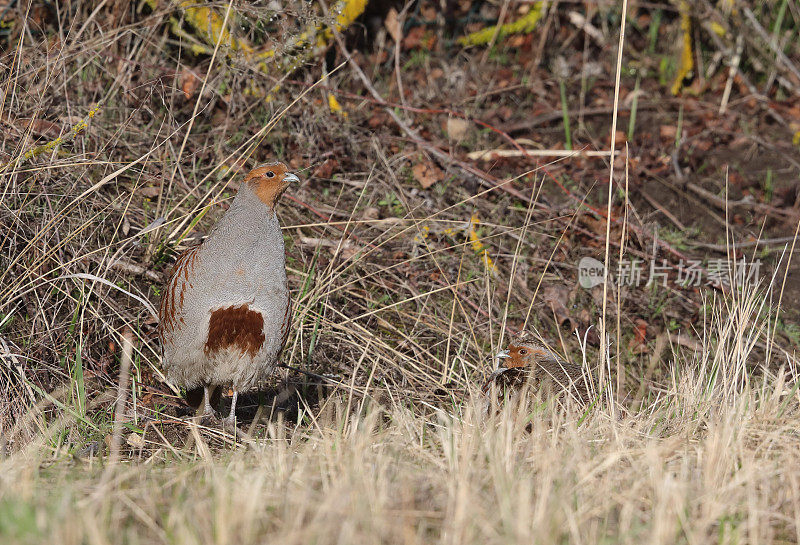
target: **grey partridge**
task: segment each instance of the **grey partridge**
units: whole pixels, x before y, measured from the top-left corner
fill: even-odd
[[[580,366],[566,361],[547,348],[535,341],[530,333],[524,332],[509,343],[508,348],[499,352],[495,357],[498,361],[497,368],[491,374],[482,388],[484,394],[489,392],[494,383],[500,391],[517,390],[529,383],[536,387],[544,388],[557,395],[566,394],[582,402],[588,402],[594,392],[592,375]]]
[[[210,397],[214,387],[220,386],[233,387],[233,396],[229,415],[224,421],[226,426],[234,423],[238,393],[252,389],[273,372],[288,335],[291,307],[286,275],[284,242],[275,208],[278,200],[290,183],[300,181],[283,163],[277,162],[253,169],[244,179],[231,205],[203,243],[187,250],[176,260],[159,309],[160,322],[158,330],[163,354],[163,367],[170,382],[188,389],[203,387],[203,413],[213,415]]]

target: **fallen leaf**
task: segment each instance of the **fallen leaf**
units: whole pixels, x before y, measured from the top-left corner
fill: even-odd
[[[714,144],[710,139],[700,139],[695,142],[696,149],[706,152],[710,150]]]
[[[393,6],[387,14],[384,24],[389,34],[396,43],[400,43],[402,39],[402,31],[397,11]]]
[[[131,433],[127,436],[126,441],[131,447],[136,448],[142,448],[145,446],[145,442],[144,437],[136,433]]]
[[[447,124],[446,128],[448,136],[452,139],[458,141],[462,141],[466,136],[471,124],[467,121],[463,119],[455,117],[449,117],[447,120]]]
[[[147,198],[152,198],[156,197],[162,192],[160,187],[149,186],[147,187],[143,187],[137,190],[137,193]]]
[[[362,215],[362,219],[367,220],[376,220],[379,218],[380,212],[377,207],[369,207],[364,210]]]
[[[313,177],[321,178],[326,179],[330,179],[334,171],[338,170],[339,164],[337,160],[333,158],[328,158],[318,167],[317,167],[313,173]]]
[[[46,120],[23,117],[13,119],[8,119],[3,115],[3,122],[13,126],[22,133],[29,131],[46,138],[57,138],[62,132],[62,127],[55,123]]]
[[[192,98],[200,80],[191,69],[184,68],[181,73],[181,89],[186,99],[188,100]]]
[[[635,320],[635,326],[633,331],[634,336],[630,341],[628,347],[633,354],[643,354],[649,351],[646,343],[647,329],[647,322],[640,318]]]
[[[369,128],[374,129],[378,128],[388,123],[389,119],[388,115],[381,113],[374,113],[369,119],[367,123]]]
[[[646,342],[647,332],[647,322],[642,319],[636,319],[635,322],[634,336],[636,342],[641,343]]]
[[[443,173],[439,168],[432,164],[428,163],[419,163],[412,168],[412,172],[415,179],[420,184],[423,189],[426,189],[430,187],[440,179],[442,178]]]
[[[411,29],[408,33],[403,39],[402,45],[404,50],[412,49],[416,48],[420,46],[425,35],[426,30],[424,26],[418,26]]]
[[[543,297],[543,301],[548,304],[553,312],[560,328],[569,322],[570,330],[573,329],[571,320],[567,306],[569,295],[569,290],[564,286],[549,286],[544,290]]]
[[[670,336],[672,341],[678,344],[696,352],[701,352],[703,349],[702,344],[697,341],[686,335],[680,334]]]
[[[339,115],[343,117],[348,117],[346,110],[345,112],[336,98],[332,93],[328,93],[328,105],[331,113]]]
[[[672,125],[660,125],[660,135],[662,139],[674,139],[676,135],[677,131],[676,127]]]

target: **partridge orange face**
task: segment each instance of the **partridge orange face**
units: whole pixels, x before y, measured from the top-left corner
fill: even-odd
[[[298,182],[299,178],[292,173],[288,172],[286,165],[280,162],[274,162],[254,169],[245,177],[244,182],[250,184],[254,192],[265,205],[272,208],[291,182]]]
[[[559,395],[566,393],[575,400],[586,402],[594,395],[594,377],[590,370],[561,358],[554,352],[536,341],[534,336],[527,332],[523,332],[510,342],[507,350],[502,350],[496,355],[497,366],[481,390],[486,394],[494,383],[503,388],[519,389],[523,384],[530,383],[538,387],[544,387],[545,391]]]
[[[520,344],[510,344],[508,349],[500,351],[496,356],[498,360],[498,366],[507,369],[526,367],[548,360],[556,360],[556,358],[552,353],[540,346],[530,343],[522,343]]]
[[[519,340],[509,344],[508,349],[499,351],[494,358],[497,360],[497,367],[490,375],[482,389],[485,393],[489,389],[492,383],[501,375],[513,369],[518,369],[527,368],[532,369],[538,365],[559,364],[559,360],[557,356],[542,346],[532,342],[526,342]]]

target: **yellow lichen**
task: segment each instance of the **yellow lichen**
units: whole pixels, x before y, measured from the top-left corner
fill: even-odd
[[[341,30],[347,28],[364,12],[367,4],[367,0],[345,0],[339,3],[339,15],[337,18],[337,30]]]
[[[678,72],[671,89],[672,95],[678,95],[683,87],[683,81],[690,73],[694,67],[694,60],[692,48],[691,27],[691,21],[689,5],[686,0],[681,0],[679,6],[679,10],[681,18],[682,41],[683,43]]]
[[[496,267],[488,253],[488,251],[482,242],[477,232],[476,227],[480,223],[477,214],[473,214],[470,221],[468,234],[471,245],[474,251],[481,254],[481,257],[487,269],[493,273],[496,272]]]
[[[427,224],[420,227],[420,231],[415,235],[414,239],[414,243],[418,244],[422,242],[429,237],[430,232],[430,228]]]
[[[535,28],[542,16],[542,12],[543,2],[537,2],[531,7],[530,11],[515,21],[500,26],[498,33],[497,26],[489,27],[460,38],[458,39],[458,43],[465,46],[474,45],[484,45],[490,43],[497,33],[497,41],[510,34],[530,33]]]
[[[280,50],[273,49],[258,51],[246,38],[235,38],[223,24],[225,20],[224,12],[200,5],[194,0],[172,0],[184,11],[184,18],[194,30],[196,38],[181,29],[177,20],[172,20],[171,29],[173,33],[189,41],[191,50],[194,54],[211,54],[218,43],[223,54],[232,58],[236,56],[248,61],[254,61],[256,69],[264,73],[269,71],[268,61],[277,62],[281,73],[289,74],[301,66],[310,58],[328,46],[333,37],[333,30],[321,22],[310,25],[301,32],[283,43]],[[339,0],[330,10],[336,16],[335,25],[336,30],[343,30],[350,26],[365,10],[368,0]],[[143,0],[154,10],[158,8],[158,0]],[[277,86],[265,94],[268,101],[277,88]]]
[[[252,48],[246,42],[235,39],[223,24],[225,21],[225,17],[217,11],[208,7],[198,7],[197,3],[189,0],[183,0],[179,4],[184,10],[186,21],[190,23],[201,36],[203,40],[209,45],[215,46],[219,41],[220,47],[225,47],[234,50],[242,50],[248,53],[252,52]]]
[[[89,120],[91,120],[101,108],[100,104],[93,107],[88,113],[86,117],[74,125],[68,134],[60,136],[53,140],[42,145],[34,147],[16,158],[12,159],[3,165],[0,171],[4,171],[11,167],[50,151],[54,149],[58,146],[67,141],[74,138],[80,132],[88,127]]]
[[[339,115],[346,118],[348,114],[344,111],[342,107],[336,98],[332,93],[328,93],[328,103],[331,113]]]

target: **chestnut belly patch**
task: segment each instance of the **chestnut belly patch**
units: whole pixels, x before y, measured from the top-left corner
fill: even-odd
[[[244,354],[254,357],[259,351],[263,345],[265,338],[263,327],[264,321],[261,313],[250,309],[247,304],[236,306],[223,307],[213,311],[210,316],[208,334],[203,350],[208,354],[230,348],[237,348]]]

